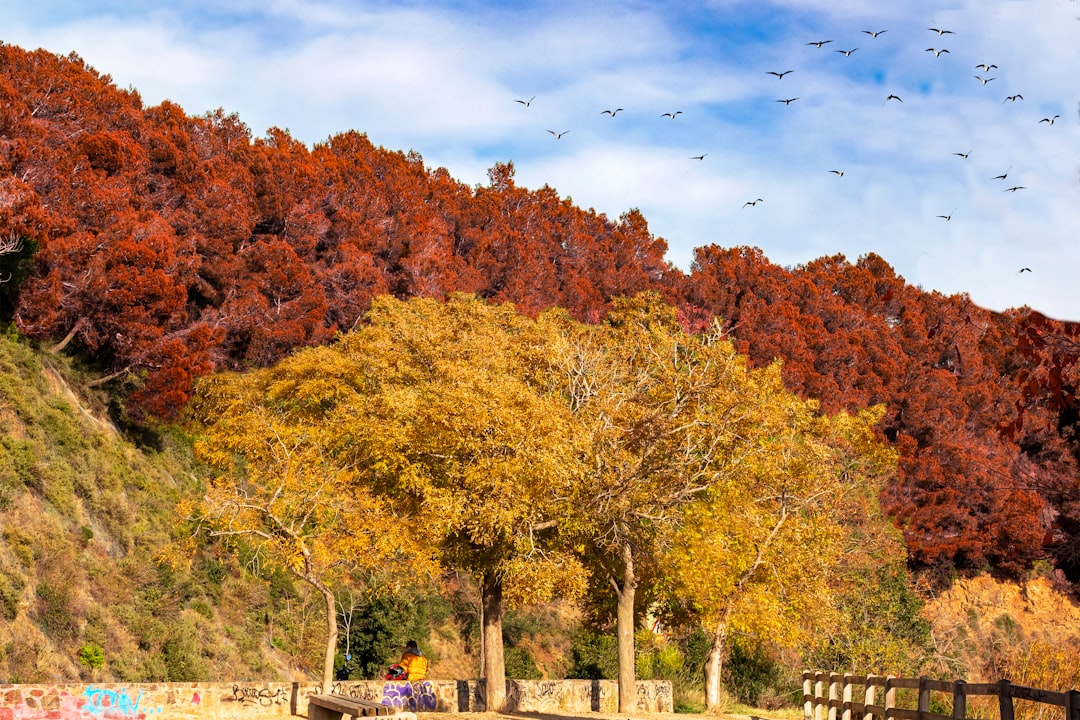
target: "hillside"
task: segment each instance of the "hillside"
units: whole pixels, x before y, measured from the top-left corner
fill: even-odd
[[[174,512],[180,497],[200,493],[195,470],[185,439],[171,434],[144,435],[141,446],[124,437],[106,418],[106,396],[86,391],[85,376],[60,357],[38,352],[11,337],[0,337],[0,677],[6,682],[83,680],[286,679],[295,661],[271,645],[278,632],[288,646],[290,616],[272,601],[270,582],[243,574],[234,559],[216,557],[211,548],[201,548],[188,564],[165,562],[172,544],[191,530]],[[282,628],[271,629],[265,620],[274,617]]]
[[[930,674],[935,677],[994,682],[1004,677],[1017,684],[1064,691],[1080,687],[1080,605],[1061,592],[1049,578],[1037,577],[1023,583],[1000,582],[987,575],[957,580],[945,591],[929,599],[923,613],[933,626],[936,656]]]

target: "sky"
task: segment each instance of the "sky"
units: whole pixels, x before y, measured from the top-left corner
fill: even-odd
[[[976,304],[996,311],[1025,306],[1063,320],[1080,321],[1080,6],[1078,0],[765,0],[520,2],[315,0],[37,0],[0,4],[0,41],[79,57],[123,88],[135,88],[148,107],[169,99],[194,116],[219,109],[238,115],[256,137],[280,127],[310,147],[338,133],[356,129],[386,149],[418,152],[430,169],[441,167],[469,186],[487,184],[487,170],[498,162],[513,161],[519,187],[547,187],[614,220],[636,207],[668,246],[668,260],[688,273],[697,247],[757,246],[770,261],[789,268],[838,253],[852,262],[871,252],[882,256],[909,284],[945,294],[967,293]]]

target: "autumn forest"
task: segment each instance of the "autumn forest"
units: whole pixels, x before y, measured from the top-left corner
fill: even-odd
[[[964,295],[946,296],[911,286],[881,256],[823,257],[800,267],[778,267],[751,246],[731,246],[720,226],[713,244],[698,248],[688,273],[665,261],[666,244],[634,208],[615,219],[576,206],[551,187],[529,190],[515,184],[512,160],[491,167],[487,186],[468,187],[414,153],[382,148],[360,131],[343,132],[309,148],[278,128],[256,137],[239,117],[220,111],[193,117],[171,102],[146,108],[135,89],[122,89],[78,58],[0,44],[0,321],[37,344],[85,359],[116,399],[115,418],[128,426],[228,416],[247,393],[295,392],[318,366],[341,378],[365,357],[388,378],[411,361],[378,354],[393,345],[371,339],[380,327],[404,348],[408,301],[429,321],[424,332],[462,320],[450,309],[444,318],[428,302],[470,309],[492,327],[513,328],[581,348],[620,343],[619,332],[638,326],[717,365],[737,364],[760,385],[755,392],[786,408],[788,426],[812,427],[815,412],[842,426],[813,429],[841,464],[852,443],[894,454],[897,468],[879,490],[880,508],[901,531],[909,569],[941,583],[956,574],[988,572],[1002,578],[1020,579],[1037,563],[1049,564],[1060,588],[1080,589],[1080,403],[1080,327],[1023,307],[999,314],[976,306]],[[557,412],[507,385],[533,445],[518,450],[538,456],[566,442]],[[391,422],[402,409],[385,398],[363,410]],[[211,379],[250,373],[253,379],[240,390]],[[459,536],[446,547],[466,559],[477,548]],[[241,434],[231,425],[218,429],[221,449]],[[612,334],[597,340],[587,328],[602,326]],[[227,468],[228,457],[210,454],[206,460]],[[859,435],[858,423],[869,423],[871,439]],[[482,335],[486,348],[506,340]]]

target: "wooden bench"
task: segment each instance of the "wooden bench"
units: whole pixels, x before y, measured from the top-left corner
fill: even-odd
[[[348,715],[354,718],[373,716],[386,716],[395,714],[395,708],[369,700],[360,699],[338,694],[322,694],[309,696],[308,701],[308,720],[342,720],[343,716]]]

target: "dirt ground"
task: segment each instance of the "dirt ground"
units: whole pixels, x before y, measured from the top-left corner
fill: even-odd
[[[443,713],[425,712],[418,714],[418,720],[705,720],[764,720],[745,715],[702,715],[682,713],[656,713],[627,715],[623,714],[585,713],[565,715],[526,712],[504,713]]]

